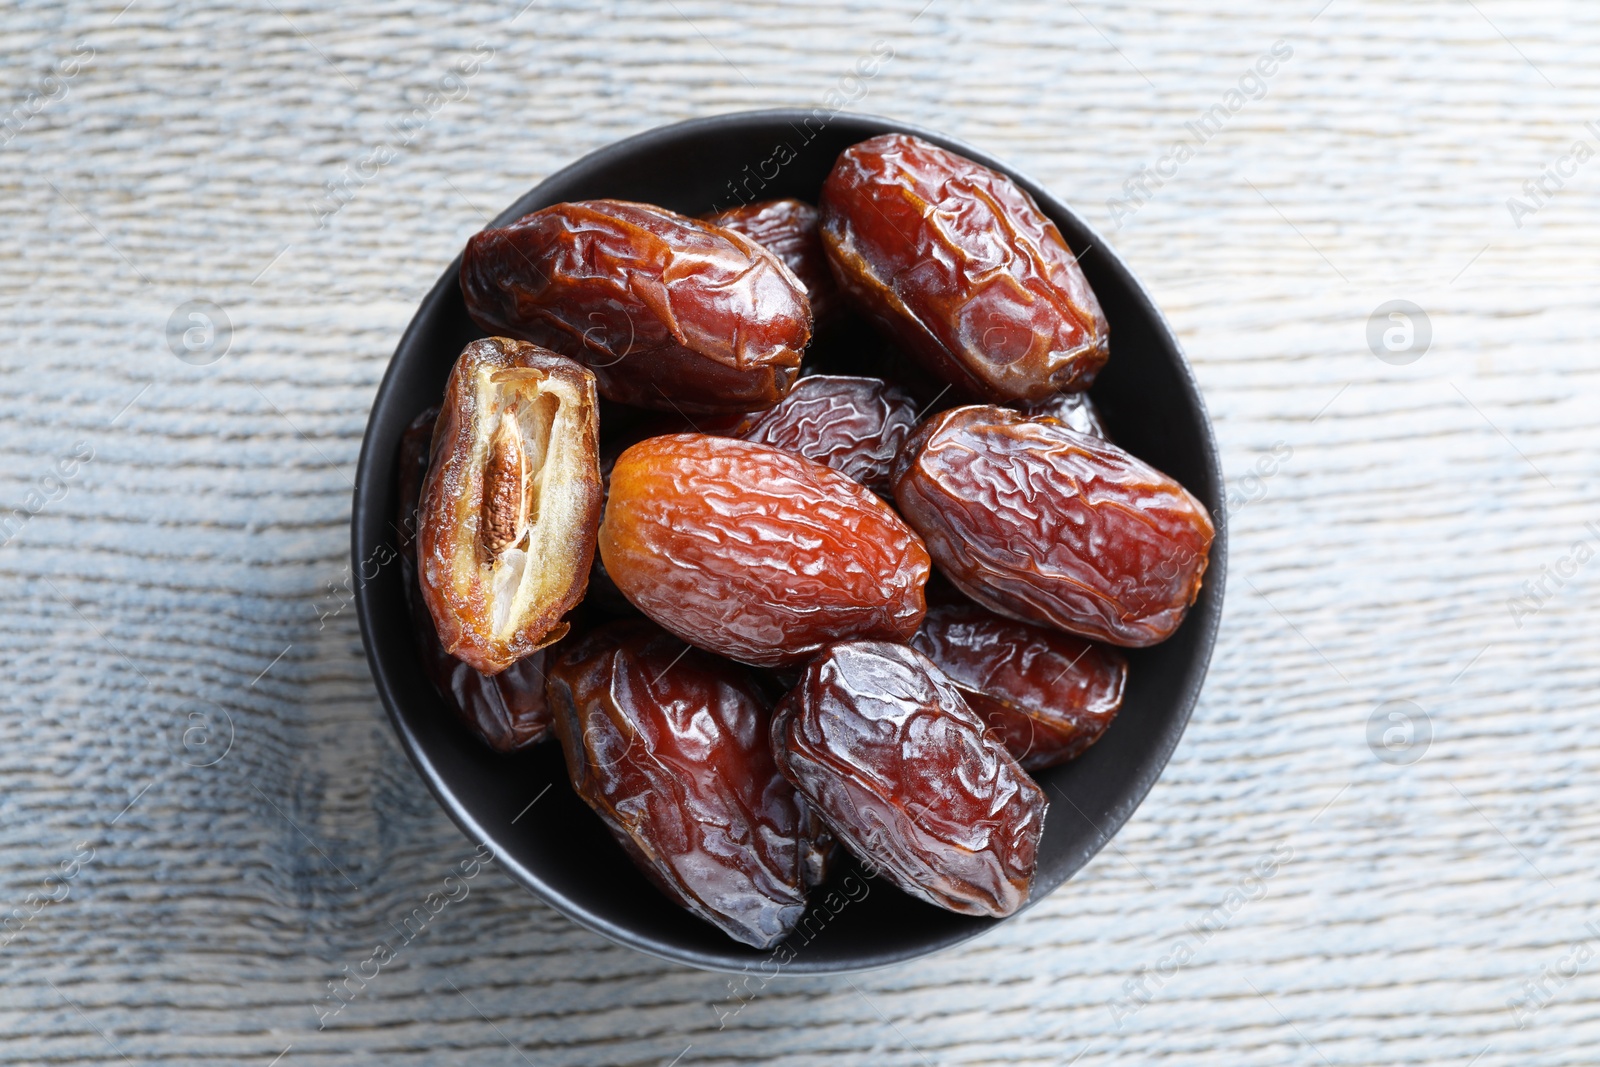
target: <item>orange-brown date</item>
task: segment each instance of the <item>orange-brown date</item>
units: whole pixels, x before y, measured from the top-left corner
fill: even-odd
[[[1041,791],[967,705],[958,689],[923,655],[903,645],[862,640],[832,645],[808,665],[798,686],[773,709],[772,746],[780,770],[854,854],[911,895],[958,913],[995,916],[1011,915],[1027,901],[1037,862],[1037,849],[1047,805]]]
[[[976,606],[950,604],[931,608],[910,645],[940,667],[1025,771],[1044,769],[1075,758],[1101,737],[1121,707],[1128,671],[1126,658],[1113,649],[1074,636],[1002,617]]]
[[[811,313],[803,285],[775,254],[743,235],[649,205],[614,200],[597,200],[558,204],[533,213],[504,228],[484,230],[468,240],[459,281],[471,318],[483,329],[533,341],[582,362],[595,373],[601,394],[620,403],[688,414],[749,411],[771,406],[787,394],[811,335]]]
[[[702,216],[710,224],[740,233],[776,254],[801,282],[805,288],[812,311],[814,325],[820,327],[833,319],[839,300],[836,285],[822,248],[819,229],[820,215],[815,206],[796,199],[777,199],[757,202]]]
[[[887,134],[851,146],[840,155],[823,186],[821,234],[830,265],[847,300],[941,378],[975,396],[997,402],[1044,399],[1059,391],[1086,389],[1108,357],[1108,322],[1076,259],[1057,228],[1025,191],[1004,175],[911,135]]]
[[[729,418],[720,423],[701,423],[705,432],[768,445],[815,460],[880,493],[886,492],[893,460],[916,426],[917,405],[909,393],[878,378],[817,374],[800,379],[786,398],[770,410]]]
[[[777,771],[770,747],[768,706],[746,670],[684,644],[646,621],[613,623],[587,634],[556,657],[549,669],[549,698],[573,788],[601,819],[644,874],[670,898],[739,941],[763,949],[789,934],[803,914],[807,881],[815,865],[808,813],[788,782]]]
[[[568,628],[561,618],[582,599],[593,556],[601,503],[594,376],[574,362],[530,343],[493,337],[468,344],[452,369],[435,431],[420,509],[418,560],[422,591],[444,650],[485,674],[494,674],[560,638]]]
[[[1123,646],[1142,647],[1163,641],[1177,629],[1200,590],[1215,529],[1203,506],[1175,481],[1109,442],[1078,433],[1051,418],[1030,418],[1009,409],[972,404],[942,413],[926,421],[900,453],[893,481],[894,498],[903,516],[922,536],[942,572],[971,599],[1002,614]]]
[[[654,437],[631,447],[620,456],[612,472],[599,549],[608,574],[623,594],[648,616],[691,644],[745,663],[768,667],[798,664],[829,643],[858,636],[904,640],[918,629],[925,609],[923,590],[931,564],[920,540],[885,503],[861,485],[819,463],[764,445],[698,433]]]
[[[547,738],[550,725],[544,671],[545,649],[538,650],[495,675],[485,675],[445,652],[421,594],[415,558],[419,500],[428,462],[429,445],[439,408],[431,408],[418,416],[403,434],[399,454],[397,527],[401,531],[399,559],[407,603],[422,666],[447,706],[466,727],[497,752],[512,752],[535,744]]]

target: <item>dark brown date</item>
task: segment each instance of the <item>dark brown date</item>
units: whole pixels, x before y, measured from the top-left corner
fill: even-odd
[[[1086,389],[1108,357],[1108,324],[1093,291],[1056,225],[1041,212],[1030,196],[1006,176],[913,136],[889,133],[857,144],[842,152],[823,186],[821,234],[830,265],[847,300],[943,379],[977,397],[994,401],[1042,400],[1059,391]]]
[[[1061,393],[1044,401],[1016,404],[1017,410],[1030,417],[1053,417],[1072,430],[1108,441],[1113,440],[1105,427],[1100,411],[1087,392]]]
[[[819,328],[832,318],[838,301],[837,287],[826,261],[819,234],[819,212],[814,206],[796,199],[777,199],[757,202],[703,216],[703,220],[715,226],[741,233],[776,254],[804,285],[810,302],[814,322]]]
[[[1177,482],[1110,443],[1075,432],[1052,418],[1032,419],[1006,408],[975,405],[952,409],[926,421],[901,452],[892,484],[901,515],[922,535],[941,571],[971,599],[1002,614],[1125,646],[1142,647],[1163,641],[1177,629],[1200,590],[1215,529],[1203,506]]]
[[[978,713],[1025,770],[1036,771],[1073,759],[1100,738],[1121,707],[1128,669],[1126,658],[1113,649],[1076,637],[999,616],[977,606],[944,605],[931,609],[910,645],[933,661],[962,692],[969,706]]]
[[[432,618],[422,600],[415,559],[418,504],[428,461],[429,445],[439,408],[432,408],[419,415],[403,434],[400,447],[397,526],[401,533],[399,554],[402,578],[418,651],[424,669],[447,706],[466,727],[497,752],[512,752],[535,744],[547,738],[550,726],[544,671],[545,649],[538,650],[495,675],[483,674],[443,651]]]
[[[599,547],[607,573],[624,595],[651,619],[694,645],[745,663],[768,667],[797,665],[832,641],[861,637],[906,640],[921,623],[929,559],[919,539],[883,501],[859,484],[821,464],[766,445],[697,433],[654,437],[625,450],[613,469]]]
[[[493,337],[468,344],[452,368],[434,435],[421,504],[418,557],[422,591],[444,650],[485,674],[494,674],[560,638],[568,628],[561,618],[582,599],[593,556],[601,503],[594,376],[574,362],[530,343]]]
[[[531,214],[504,228],[484,230],[468,240],[459,279],[470,316],[483,329],[531,340],[584,363],[595,373],[601,394],[623,404],[691,414],[750,411],[775,405],[792,385],[811,334],[811,314],[802,284],[777,256],[745,236],[649,205],[613,200],[561,203]]]
[[[837,839],[818,813],[796,792],[796,802],[800,809],[801,843],[801,871],[804,884],[809,888],[823,884],[827,879],[837,859],[839,851]]]
[[[705,432],[764,444],[815,460],[878,492],[886,493],[893,460],[916,426],[917,405],[908,392],[876,378],[818,374],[800,379],[785,399],[769,410],[700,424]]]
[[[813,844],[802,837],[810,819],[789,783],[777,771],[768,740],[769,714],[757,686],[742,668],[692,648],[641,619],[610,624],[585,636],[557,657],[549,669],[549,698],[573,787],[602,820],[644,874],[669,897],[735,939],[764,949],[790,933],[803,913]]]
[[[807,667],[798,686],[774,709],[771,740],[778,766],[850,850],[909,894],[960,914],[1009,916],[1027,901],[1037,862],[1037,848],[1047,806],[1043,794],[968,706],[957,689],[928,658],[905,646],[881,642],[848,642],[829,647]]]

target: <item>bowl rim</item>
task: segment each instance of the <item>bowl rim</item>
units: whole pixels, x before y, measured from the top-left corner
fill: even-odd
[[[1219,503],[1210,513],[1215,530],[1207,571],[1210,598],[1204,612],[1192,612],[1184,624],[1201,627],[1194,649],[1198,668],[1180,696],[1169,726],[1154,740],[1152,755],[1128,781],[1127,801],[1103,821],[1093,845],[1049,883],[1036,883],[1027,903],[1012,915],[912,949],[881,951],[857,963],[809,965],[797,957],[779,972],[797,975],[850,974],[892,966],[940,952],[993,932],[1001,923],[1031,909],[1085,867],[1125,825],[1161,776],[1187,728],[1208,674],[1223,611],[1227,557],[1226,484],[1212,420],[1182,343],[1142,280],[1090,223],[1026,172],[955,137],[889,116],[841,110],[784,107],[736,111],[687,119],[643,130],[586,153],[546,176],[486,225],[500,227],[524,215],[522,205],[574,173],[695,133],[764,122],[804,122],[823,110],[829,122],[861,122],[920,137],[1006,175],[1050,208],[1069,216],[1091,239],[1091,246],[1127,277],[1131,295],[1176,356],[1175,371],[1189,405],[1198,417],[1203,439],[1201,464]],[[361,537],[390,472],[393,456],[374,454],[374,414],[394,383],[402,355],[459,279],[460,252],[417,306],[374,393],[357,462],[351,513],[351,562],[357,575],[366,557]],[[377,659],[372,620],[376,609],[370,582],[356,582],[355,597],[360,633],[375,688],[404,751],[440,806],[469,839],[490,849],[492,836],[448,785],[400,712],[402,697]],[[693,950],[664,946],[594,912],[557,889],[508,854],[496,851],[494,857],[512,879],[569,919],[617,943],[668,962],[714,972],[748,974],[758,962],[737,963]]]

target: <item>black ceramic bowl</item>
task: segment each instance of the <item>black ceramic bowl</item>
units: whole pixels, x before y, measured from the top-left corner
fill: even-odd
[[[374,679],[401,741],[427,784],[469,838],[492,845],[504,870],[556,909],[607,937],[662,958],[709,969],[834,973],[894,964],[948,947],[988,931],[997,920],[958,916],[919,902],[847,863],[813,899],[813,910],[787,945],[766,953],[740,945],[675,905],[646,882],[568,784],[557,743],[514,756],[497,755],[456,725],[423,672],[410,631],[399,566],[380,566],[393,550],[397,445],[408,421],[439,399],[454,359],[465,344],[483,334],[468,319],[458,285],[459,256],[422,302],[379,388],[362,447],[353,505],[352,540],[359,618]],[[1226,551],[1222,472],[1204,404],[1176,338],[1145,290],[1105,241],[1062,202],[1006,164],[949,137],[883,118],[840,114],[821,124],[811,110],[772,110],[725,115],[658,128],[596,151],[545,180],[498,216],[496,226],[556,202],[605,197],[650,202],[692,215],[748,199],[793,196],[813,202],[838,152],[853,143],[894,130],[915,134],[1012,176],[1057,224],[1077,254],[1111,324],[1111,358],[1092,391],[1118,443],[1177,479],[1211,510],[1218,529],[1203,593],[1176,635],[1158,647],[1130,651],[1131,673],[1123,710],[1101,741],[1075,761],[1037,775],[1050,800],[1032,901],[1039,901],[1085,864],[1124,823],[1156,780],[1177,743],[1202,686],[1220,615]]]

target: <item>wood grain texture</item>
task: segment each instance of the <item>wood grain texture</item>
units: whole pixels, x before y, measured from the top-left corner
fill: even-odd
[[[755,3],[387,2],[335,9],[301,0],[78,2],[8,2],[0,19],[0,105],[15,107],[0,148],[0,503],[17,508],[79,441],[94,452],[0,548],[0,912],[57,895],[0,949],[0,1060],[10,1063],[497,1064],[1115,1064],[1590,1064],[1600,1036],[1600,937],[1592,871],[1600,854],[1600,747],[1593,742],[1600,623],[1591,562],[1518,619],[1507,605],[1600,525],[1600,368],[1593,355],[1600,262],[1600,159],[1584,162],[1519,229],[1505,205],[1581,139],[1600,149],[1600,8],[1559,0],[1068,3]],[[820,103],[878,39],[896,51],[854,106],[941,128],[1010,160],[1086,211],[1150,285],[1190,351],[1244,505],[1236,510],[1226,622],[1205,695],[1176,758],[1132,822],[1082,874],[1022,919],[948,955],[880,973],[742,985],[657,962],[579,929],[487,869],[338,1015],[317,1027],[328,982],[357,967],[471,852],[400,753],[372,690],[352,609],[340,610],[353,466],[374,388],[415,305],[471,231],[541,177],[597,146],[664,122],[753,106]],[[1293,56],[1117,230],[1106,207],[1281,40]],[[1380,362],[1365,341],[1369,314],[1391,298],[1415,301],[1431,318],[1432,348],[1409,366]],[[175,308],[197,298],[223,306],[233,328],[225,355],[206,367],[175,359],[165,329]],[[1367,718],[1390,699],[1424,708],[1433,738],[1420,762],[1391,766],[1368,749]],[[494,50],[465,91],[411,130],[406,118],[474,46]],[[232,747],[210,767],[186,729],[231,718]],[[1260,485],[1242,480],[1275,445],[1292,451]],[[319,227],[330,181],[351,195]],[[1263,889],[1246,879],[1276,855]]]

